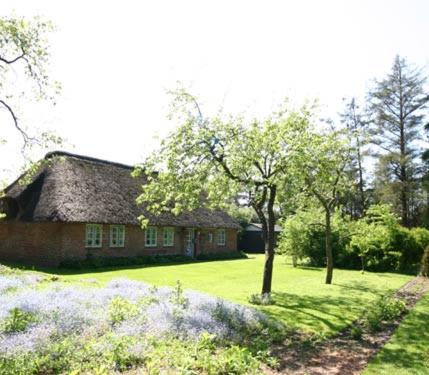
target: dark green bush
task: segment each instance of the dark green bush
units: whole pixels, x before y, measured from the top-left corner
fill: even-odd
[[[248,258],[247,254],[242,251],[233,251],[235,252],[215,253],[204,253],[197,255],[195,259],[200,260],[207,261],[214,260],[218,260],[239,259],[244,259]]]
[[[62,261],[59,268],[76,269],[107,268],[112,267],[121,267],[139,265],[146,265],[181,262],[188,262],[192,260],[192,258],[182,255],[161,255],[149,256],[127,257],[98,257],[89,255],[85,260],[77,260],[73,259]]]
[[[179,263],[192,262],[196,260],[211,260],[234,259],[247,258],[246,253],[235,251],[237,252],[215,253],[200,254],[195,259],[181,254],[169,255],[161,255],[130,257],[98,257],[89,255],[86,259],[82,260],[69,259],[62,262],[61,261],[60,268],[69,269],[88,269],[99,268],[122,267],[144,265],[149,265],[173,263]]]
[[[380,331],[383,327],[384,323],[393,321],[398,318],[407,310],[406,303],[402,300],[395,297],[387,296],[381,298],[374,304],[373,308],[368,311],[365,316],[365,320],[368,327],[371,331]]]
[[[395,272],[418,273],[424,250],[429,244],[429,230],[422,228],[408,229],[400,226],[398,219],[387,205],[374,205],[368,209],[365,217],[357,221],[353,221],[343,216],[338,212],[333,216],[332,229],[332,235],[334,266],[339,268],[354,269],[364,269],[381,272]],[[312,266],[321,267],[326,266],[325,243],[325,234],[322,214],[317,210],[300,212],[286,220],[283,224],[284,229],[277,249],[278,253],[288,254]]]

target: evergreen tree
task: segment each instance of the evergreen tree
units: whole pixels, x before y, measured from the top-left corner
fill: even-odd
[[[396,56],[391,72],[383,80],[375,81],[375,85],[368,95],[373,124],[372,129],[372,142],[377,145],[379,151],[377,155],[379,159],[377,170],[378,179],[375,184],[379,195],[383,198],[391,201],[400,213],[403,225],[410,226],[413,213],[413,200],[415,196],[418,169],[416,159],[419,154],[417,141],[422,139],[422,127],[426,115],[425,110],[429,101],[429,95],[424,88],[426,78],[421,71],[410,66],[405,59]]]

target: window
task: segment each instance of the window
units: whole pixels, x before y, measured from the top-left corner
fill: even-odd
[[[125,233],[125,229],[124,225],[111,225],[110,228],[110,247],[124,247]]]
[[[156,247],[157,245],[157,228],[155,227],[147,227],[145,231],[145,246],[148,247]]]
[[[212,232],[209,232],[208,235],[207,239],[209,243],[212,243],[213,241],[213,236]]]
[[[163,246],[165,247],[169,247],[174,246],[174,228],[170,227],[167,227],[163,229]]]
[[[102,225],[96,224],[87,224],[86,227],[86,247],[94,248],[98,248],[101,247],[102,243]]]
[[[218,245],[223,246],[224,246],[226,242],[226,238],[225,231],[224,229],[220,229],[218,232]]]

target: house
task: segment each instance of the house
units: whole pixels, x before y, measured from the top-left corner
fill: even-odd
[[[185,254],[193,257],[202,253],[232,252],[237,250],[237,233],[240,227],[236,221],[224,212],[202,208],[176,216],[167,213],[157,216],[152,215],[145,211],[144,205],[138,206],[135,201],[141,190],[141,185],[146,183],[145,175],[134,179],[130,174],[134,167],[117,163],[64,152],[54,152],[46,155],[45,161],[28,184],[21,184],[23,176],[5,189],[5,196],[0,199],[0,210],[7,215],[6,219],[0,221],[0,261],[19,262],[34,265],[57,266],[64,260],[83,260],[89,256],[106,257],[129,257],[145,255]],[[137,218],[142,214],[149,219],[149,225],[145,230],[141,229]]]
[[[239,243],[239,249],[247,252],[256,253],[264,253],[264,242],[262,232],[262,224],[256,223],[251,223],[245,227],[242,233]],[[275,225],[275,241],[277,241],[278,236],[282,229],[279,225]]]

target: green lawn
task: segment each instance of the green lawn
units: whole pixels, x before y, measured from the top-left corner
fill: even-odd
[[[361,272],[357,271],[334,270],[334,285],[324,285],[325,269],[303,267],[294,269],[290,264],[286,264],[284,257],[277,257],[274,270],[273,288],[276,305],[260,308],[267,313],[283,321],[292,326],[315,332],[330,334],[337,332],[351,322],[379,296],[397,289],[412,277],[397,274]],[[114,278],[125,277],[158,285],[174,285],[179,279],[186,289],[198,290],[233,301],[246,304],[249,296],[260,291],[262,281],[263,255],[250,255],[249,259],[232,260],[156,266],[134,267],[124,269],[83,271],[79,273],[68,272],[63,270],[53,270],[48,273],[59,273],[65,280],[78,281],[83,279],[94,278],[103,283]]]
[[[429,374],[429,294],[426,294],[406,317],[388,343],[370,364],[363,375],[379,375],[383,374],[396,375],[422,375]]]

